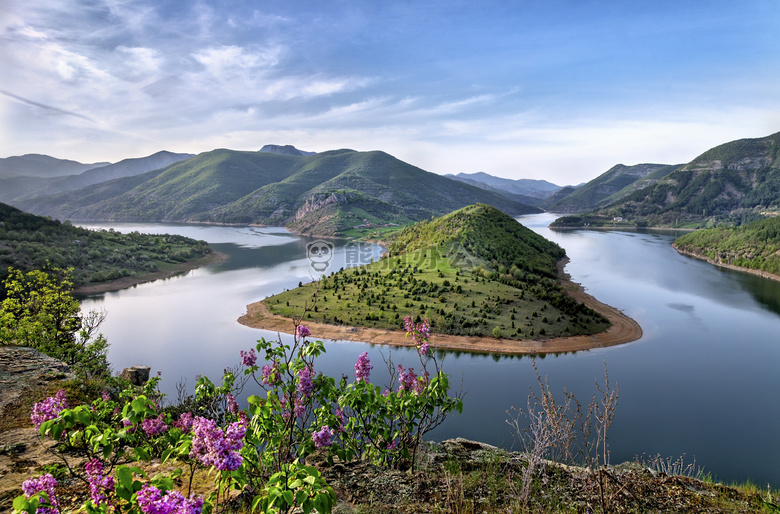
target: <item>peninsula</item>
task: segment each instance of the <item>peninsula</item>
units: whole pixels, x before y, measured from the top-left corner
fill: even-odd
[[[250,327],[291,332],[293,316],[301,316],[315,337],[398,345],[410,345],[402,329],[406,315],[417,321],[429,318],[436,346],[443,349],[510,354],[535,354],[577,351],[626,343],[640,338],[643,332],[635,321],[588,295],[562,271],[566,261],[564,250],[523,226],[514,219],[487,205],[477,204],[456,211],[445,216],[413,225],[396,233],[388,244],[388,255],[379,261],[333,273],[318,280],[250,305],[239,321]]]

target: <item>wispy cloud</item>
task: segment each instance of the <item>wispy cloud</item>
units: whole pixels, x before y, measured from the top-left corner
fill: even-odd
[[[48,105],[28,99],[22,97],[2,90],[0,90],[0,94],[4,95],[8,97],[23,103],[40,109],[48,114],[63,115],[77,117],[89,121],[93,121],[86,116],[63,109]]]
[[[587,6],[498,2],[480,6],[466,2],[368,4],[347,2],[318,5],[297,0],[259,5],[251,2],[119,0],[37,0],[8,4],[0,23],[0,90],[0,115],[5,129],[0,154],[70,150],[64,157],[93,161],[128,158],[127,148],[150,153],[164,148],[192,152],[210,150],[209,145],[256,148],[266,140],[320,150],[336,147],[383,149],[432,171],[486,171],[510,177],[513,173],[554,173],[561,176],[597,174],[618,161],[682,159],[734,135],[756,136],[780,130],[780,90],[773,86],[780,80],[780,42],[770,36],[780,5],[751,0],[736,6],[724,2],[705,11],[670,1],[617,8],[608,1]]]

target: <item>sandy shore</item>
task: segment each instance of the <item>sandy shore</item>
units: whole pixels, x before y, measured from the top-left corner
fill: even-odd
[[[217,262],[221,262],[227,259],[227,255],[213,251],[199,259],[193,261],[177,264],[173,269],[168,271],[151,273],[121,278],[113,281],[77,287],[73,291],[78,294],[90,294],[121,290],[135,285],[171,277],[182,274],[194,269]]]
[[[475,337],[440,334],[431,334],[431,342],[435,347],[444,349],[486,353],[515,354],[535,354],[580,351],[617,345],[634,341],[642,337],[642,330],[636,321],[626,316],[617,309],[602,303],[584,292],[581,286],[571,281],[569,275],[562,270],[568,260],[561,260],[558,265],[560,283],[572,297],[604,315],[613,324],[610,328],[600,333],[588,336],[577,336],[537,340],[498,339],[490,337]],[[404,331],[361,327],[352,327],[315,323],[307,323],[313,337],[326,339],[365,342],[398,346],[412,346]],[[247,313],[238,319],[241,324],[254,328],[263,329],[286,333],[291,333],[293,325],[291,319],[271,313],[263,300],[247,306]]]

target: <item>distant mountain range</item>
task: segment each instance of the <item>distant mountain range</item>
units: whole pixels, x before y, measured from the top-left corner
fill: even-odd
[[[498,177],[482,172],[475,173],[460,173],[456,175],[450,174],[444,175],[450,178],[498,193],[508,198],[530,205],[541,206],[544,200],[562,188],[562,187],[544,180],[522,179],[509,179]]]
[[[47,178],[78,174],[93,168],[111,164],[106,162],[102,163],[85,164],[70,160],[58,159],[47,155],[35,154],[26,154],[21,156],[14,156],[6,158],[0,158],[0,178],[5,178],[21,176],[38,177]]]
[[[708,150],[689,163],[672,169],[660,168],[645,177],[655,174],[654,183],[609,202],[603,202],[599,208],[580,215],[561,218],[552,225],[557,227],[610,225],[616,222],[637,226],[700,227],[727,224],[741,225],[761,218],[780,214],[780,132],[766,137],[733,141]]]
[[[512,215],[532,213],[540,210],[489,191],[422,170],[380,151],[368,152],[338,150],[307,155],[292,155],[282,147],[271,147],[276,151],[245,152],[221,149],[201,154],[149,172],[99,183],[76,190],[15,202],[17,207],[36,214],[74,220],[179,221],[229,223],[249,223],[286,226],[297,233],[336,236],[360,224],[406,223],[441,215],[474,203],[486,203]]]
[[[185,154],[162,151],[146,157],[125,159],[116,163],[81,164],[75,161],[64,160],[42,155],[30,155],[0,159],[0,202],[16,203],[27,199],[75,190],[91,185],[118,178],[136,175],[167,166],[171,164],[195,156],[191,154]]]
[[[562,187],[543,180],[512,180],[479,173],[442,176],[430,173],[380,151],[336,150],[318,153],[306,152],[289,145],[265,145],[257,153],[219,149],[197,155],[161,152],[147,157],[98,166],[57,159],[42,155],[29,155],[0,159],[0,200],[35,214],[75,220],[178,221],[280,225],[302,234],[341,236],[354,227],[409,223],[444,214],[473,203],[489,204],[513,216],[546,210],[574,214],[557,220],[553,226],[666,226],[695,228],[723,224],[742,224],[780,213],[780,133],[762,138],[738,140],[710,149],[686,165],[653,164],[617,165],[584,185]]]

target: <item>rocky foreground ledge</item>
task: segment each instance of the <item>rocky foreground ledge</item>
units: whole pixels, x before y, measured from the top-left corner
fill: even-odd
[[[22,481],[40,472],[41,466],[58,462],[55,456],[46,450],[53,442],[43,443],[39,437],[38,432],[32,425],[29,417],[32,404],[57,388],[61,381],[76,378],[67,365],[34,349],[14,346],[0,346],[0,512],[10,512],[12,499],[20,493]]]

